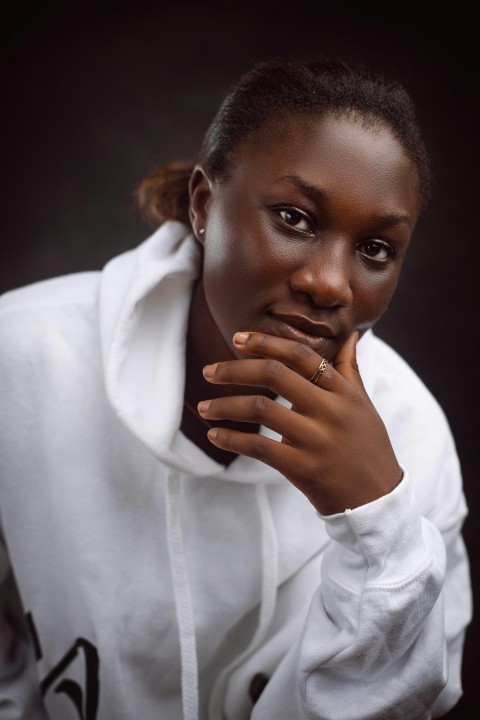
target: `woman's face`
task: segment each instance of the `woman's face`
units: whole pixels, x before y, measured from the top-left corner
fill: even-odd
[[[362,332],[374,325],[387,308],[394,292],[419,210],[416,170],[389,129],[383,127],[365,128],[356,119],[327,117],[320,120],[297,118],[264,124],[260,130],[245,140],[233,157],[228,178],[211,184],[200,171],[192,184],[192,208],[197,227],[205,225],[204,244],[203,284],[208,310],[223,339],[237,356],[230,339],[236,331],[258,331],[293,339],[307,344],[331,361],[348,336],[356,329]]]

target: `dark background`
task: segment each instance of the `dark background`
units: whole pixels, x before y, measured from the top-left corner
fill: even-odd
[[[324,54],[361,62],[403,82],[416,102],[418,114],[433,160],[435,179],[433,200],[418,227],[398,292],[387,315],[376,331],[404,355],[438,399],[448,415],[462,462],[469,513],[464,532],[471,559],[475,598],[479,590],[478,473],[478,296],[480,253],[476,227],[480,202],[478,175],[479,48],[474,10],[458,2],[430,11],[420,4],[293,1],[289,3],[243,0],[237,3],[179,1],[39,1],[33,4],[18,3],[2,10],[0,79],[2,106],[2,191],[0,291],[60,274],[101,268],[110,257],[141,242],[151,232],[136,214],[132,193],[143,176],[163,161],[193,157],[208,124],[228,87],[256,61],[275,58],[302,59]],[[476,646],[480,640],[480,621],[475,618],[467,636],[464,667],[464,696],[449,718],[480,718]]]

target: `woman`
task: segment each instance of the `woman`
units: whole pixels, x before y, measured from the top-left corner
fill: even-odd
[[[441,409],[404,360],[370,332],[391,301],[414,227],[429,193],[429,164],[408,97],[403,88],[338,62],[262,64],[242,78],[223,103],[206,135],[196,164],[168,166],[153,173],[139,188],[140,204],[161,226],[141,247],[113,259],[102,272],[59,278],[4,295],[1,305],[2,389],[1,509],[4,540],[3,592],[8,601],[2,620],[3,649],[0,695],[5,718],[178,719],[430,718],[444,715],[459,699],[462,643],[471,612],[468,563],[460,532],[466,511],[454,442]],[[22,635],[24,611],[31,646]]]

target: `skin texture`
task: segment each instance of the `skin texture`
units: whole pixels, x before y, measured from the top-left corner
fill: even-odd
[[[322,119],[293,118],[267,122],[235,151],[228,177],[214,183],[198,165],[190,182],[192,226],[204,249],[203,272],[193,297],[187,343],[187,399],[200,403],[198,412],[216,428],[207,434],[221,462],[239,453],[259,459],[282,472],[325,515],[367,503],[391,491],[403,477],[385,428],[365,391],[356,365],[355,346],[359,335],[374,325],[385,311],[393,295],[418,214],[418,179],[413,165],[388,127],[363,125],[359,119],[328,116]],[[281,434],[282,442],[272,441],[256,434],[260,423]],[[315,386],[308,382],[324,356],[331,363]],[[283,408],[272,400],[278,394],[292,402],[292,409]],[[189,434],[197,442],[200,429],[192,430],[190,419]],[[206,363],[202,381],[199,371]]]

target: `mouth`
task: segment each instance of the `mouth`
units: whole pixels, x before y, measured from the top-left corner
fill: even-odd
[[[271,312],[269,317],[272,324],[273,334],[307,345],[316,352],[330,359],[328,356],[332,353],[333,346],[337,344],[338,338],[331,326],[326,323],[314,321],[305,316],[298,314],[275,313]]]

